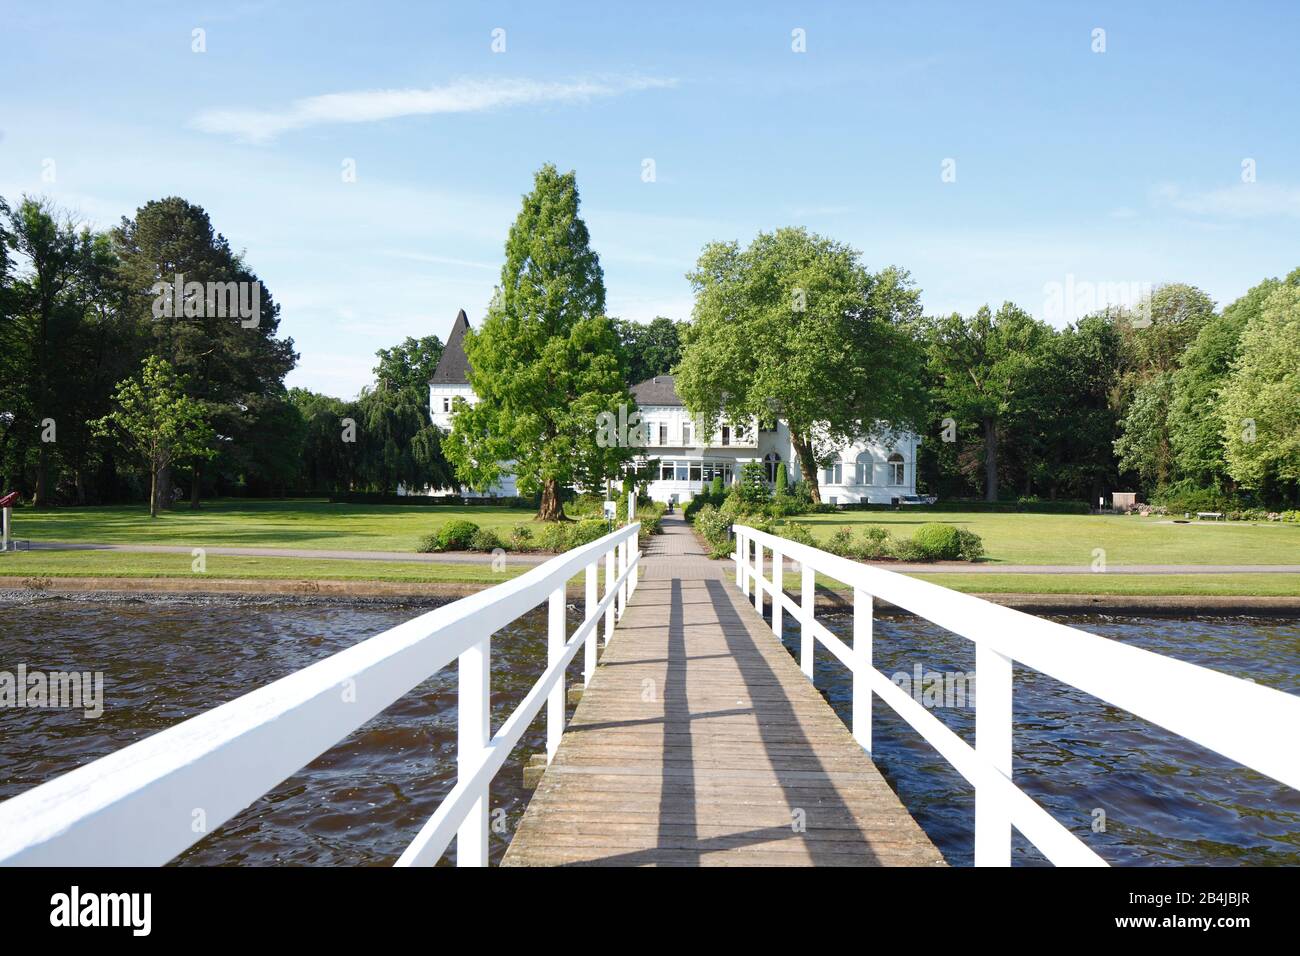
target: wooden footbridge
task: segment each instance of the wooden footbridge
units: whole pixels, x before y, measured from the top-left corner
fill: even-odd
[[[739,525],[731,563],[708,561],[681,519],[669,518],[642,556],[637,523],[539,565],[509,581],[428,612],[270,684],[0,803],[0,865],[158,865],[168,862],[446,666],[457,663],[458,781],[396,862],[401,866],[437,863],[454,843],[457,866],[489,862],[490,784],[537,715],[546,712],[547,768],[503,859],[505,865],[943,865],[942,857],[893,793],[871,760],[873,699],[886,703],[963,776],[975,790],[975,865],[1009,865],[1013,826],[1056,864],[1105,865],[1090,847],[1087,809],[1067,827],[1022,792],[1013,779],[1013,662],[1048,675],[1298,789],[1300,757],[1290,734],[1300,723],[1300,697],[1146,651]],[[874,603],[881,599],[974,642],[977,685],[974,746],[872,666]],[[544,603],[548,609],[547,670],[493,734],[490,717],[491,635]],[[845,727],[810,683],[819,644],[852,674],[852,713]],[[818,574],[852,593],[852,638],[846,642],[817,620],[814,606]],[[565,669],[582,652],[584,693],[566,732]],[[569,632],[567,587],[576,575],[584,584],[583,622]],[[787,627],[799,638],[798,662],[780,640]]]
[[[943,865],[941,855],[906,810],[867,755],[745,597],[722,574],[732,566],[708,560],[686,522],[669,517],[642,557],[641,581],[510,844],[503,865]]]

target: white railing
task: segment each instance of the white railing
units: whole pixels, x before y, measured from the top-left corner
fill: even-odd
[[[434,864],[455,837],[457,865],[485,866],[488,861],[488,794],[490,783],[545,702],[547,717],[547,759],[553,759],[565,724],[565,670],[580,646],[585,647],[584,687],[594,673],[600,622],[607,645],[637,583],[639,522],[552,559],[511,580],[429,612],[254,691],[25,792],[0,805],[0,865],[160,865],[174,858],[444,667],[458,660],[458,781],[401,856],[397,866]],[[547,600],[548,604],[548,664],[543,674],[494,735],[490,735],[490,635]],[[566,636],[566,584],[577,573],[585,572],[585,611],[581,626]],[[604,595],[598,599],[598,568],[604,556]]]
[[[800,625],[800,666],[811,680],[815,641],[820,641],[852,674],[851,730],[856,740],[870,753],[872,694],[880,696],[975,787],[975,865],[1009,865],[1013,825],[1057,865],[1107,865],[1098,855],[1012,782],[1012,737],[1013,660],[1023,664],[1300,790],[1300,750],[1293,739],[1300,722],[1300,697],[1068,627],[907,576],[865,565],[746,526],[736,526],[736,584],[761,613],[765,595],[772,599],[772,630],[780,638],[784,611]],[[973,748],[872,664],[873,598],[881,598],[975,643],[976,686],[975,744]],[[814,618],[815,573],[837,580],[853,588],[853,644],[847,644]],[[799,602],[784,592],[784,561],[788,557],[800,568]],[[763,577],[764,551],[770,553],[771,579]]]

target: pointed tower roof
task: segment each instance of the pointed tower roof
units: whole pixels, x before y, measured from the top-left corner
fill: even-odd
[[[437,385],[458,384],[469,384],[468,375],[470,368],[463,343],[465,333],[470,327],[466,313],[461,308],[455,319],[442,354],[430,382]]]

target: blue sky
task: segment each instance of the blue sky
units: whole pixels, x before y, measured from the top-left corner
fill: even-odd
[[[288,382],[347,397],[369,382],[374,350],[410,335],[445,334],[458,307],[479,321],[497,280],[505,235],[536,168],[547,160],[577,172],[585,216],[606,274],[609,313],[638,320],[689,316],[692,295],[685,276],[706,241],[751,238],[758,230],[800,224],[858,247],[871,268],[895,264],[911,270],[931,314],[1011,301],[1060,324],[1051,293],[1069,283],[1081,302],[1168,281],[1192,281],[1224,304],[1261,279],[1300,266],[1299,4],[1161,3],[934,4],[868,3],[283,3],[0,4],[0,195],[46,194],[94,225],[108,226],[149,199],[176,193],[202,205],[273,291],[303,358]],[[806,53],[791,50],[794,29],[806,31]],[[192,53],[194,29],[205,30],[206,52]],[[944,160],[955,160],[956,181],[943,182]],[[356,182],[342,181],[346,159],[355,160]],[[1093,52],[1095,29],[1105,30],[1105,53]],[[655,182],[643,181],[643,160],[655,161]],[[1243,182],[1243,160],[1254,161],[1255,182]],[[496,28],[504,30],[505,52],[491,50]]]

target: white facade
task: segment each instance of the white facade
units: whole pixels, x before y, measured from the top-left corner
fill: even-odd
[[[472,406],[479,400],[468,383],[435,383],[430,385],[430,406],[432,423],[446,433],[451,431],[453,401],[459,397]],[[461,497],[514,497],[518,495],[515,476],[506,472],[498,483],[481,493],[465,486],[459,493]],[[443,496],[458,494],[451,489],[426,489],[426,495]],[[508,469],[510,462],[505,462],[502,467]]]
[[[763,462],[769,483],[775,480],[776,464],[785,463],[788,482],[802,479],[786,423],[778,421],[774,430],[759,429],[752,424],[736,435],[735,429],[719,430],[701,444],[698,426],[681,405],[640,405],[648,441],[642,460],[659,459],[658,476],[650,481],[648,491],[653,500],[683,504],[707,489],[715,475],[721,473],[727,486],[739,479],[742,466],[749,462]],[[823,502],[832,504],[871,503],[889,504],[893,498],[915,494],[917,435],[903,432],[891,443],[872,442],[856,443],[841,449],[833,463],[817,475]]]

